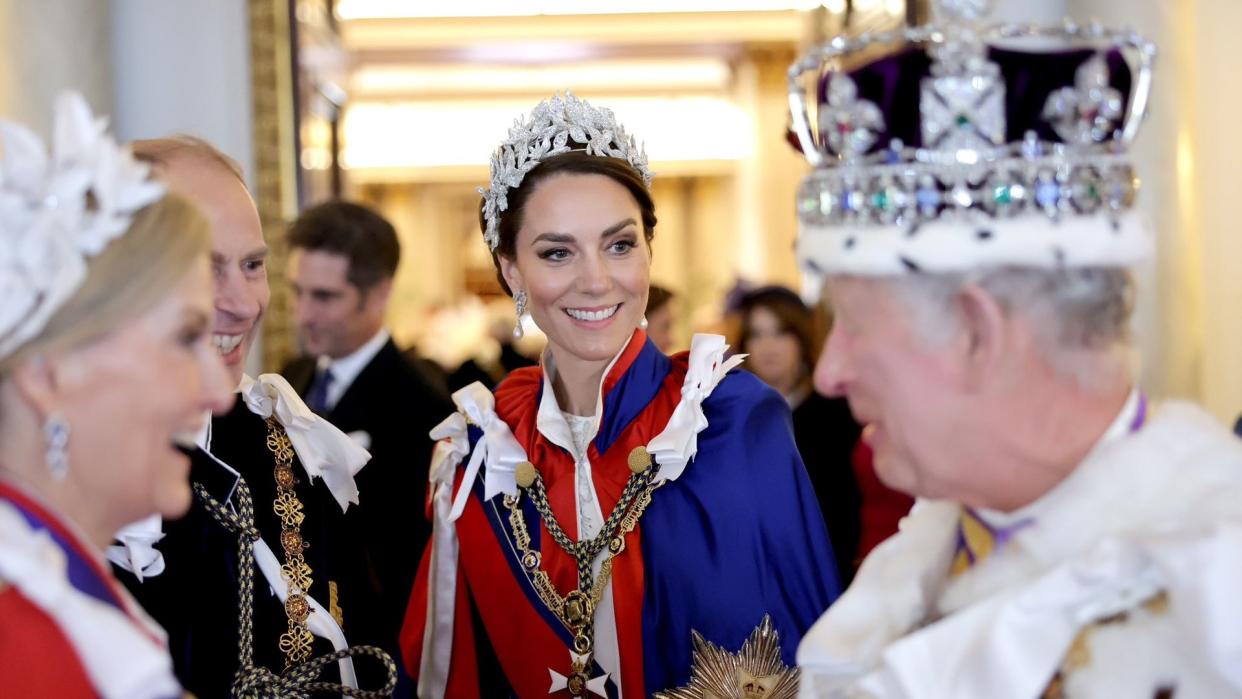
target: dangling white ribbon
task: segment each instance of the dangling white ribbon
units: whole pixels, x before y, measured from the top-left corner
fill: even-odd
[[[453,478],[457,467],[469,452],[468,426],[464,416],[455,412],[429,432],[432,439],[437,440],[429,473],[429,482],[432,494],[433,528],[426,619],[423,636],[423,648],[419,666],[418,696],[439,699],[445,695],[450,667],[455,619],[456,586],[459,543],[451,519]]]
[[[370,459],[370,453],[340,430],[310,410],[289,383],[278,374],[262,374],[256,380],[244,375],[238,389],[250,411],[264,418],[274,416],[284,428],[301,463],[310,479],[322,478],[343,511],[351,504],[358,504],[358,489],[353,477]]]
[[[728,372],[742,363],[746,355],[736,355],[726,360],[724,355],[728,348],[723,335],[697,334],[692,339],[687,374],[682,389],[682,397],[664,430],[649,442],[646,448],[660,468],[657,480],[676,480],[697,452],[697,435],[709,425],[702,409],[702,404]]]
[[[481,467],[485,465],[484,498],[489,500],[499,494],[516,495],[517,487],[515,473],[517,465],[528,460],[525,451],[517,442],[507,424],[496,415],[493,394],[478,381],[455,392],[452,397],[461,414],[483,431],[483,436],[475,448],[456,496],[450,514],[450,521],[456,521],[464,510],[472,487]]]
[[[439,490],[439,486],[446,485],[451,489],[454,473],[457,465],[469,454],[468,425],[464,415],[454,412],[429,432],[429,435],[436,443],[434,447],[429,472],[429,482]]]

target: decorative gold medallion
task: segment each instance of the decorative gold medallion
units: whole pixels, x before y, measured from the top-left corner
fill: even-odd
[[[516,466],[515,475],[516,481],[519,487],[524,488],[529,488],[534,482],[537,472],[533,464],[529,461],[523,461]]]
[[[628,466],[633,473],[639,474],[647,470],[652,465],[653,460],[646,448],[642,446],[638,446],[631,451],[628,457]]]
[[[581,626],[591,619],[593,612],[591,598],[579,590],[574,590],[564,597],[563,610],[563,617],[571,628]]]
[[[305,597],[300,594],[293,594],[288,597],[285,604],[286,613],[289,619],[299,622],[304,622],[309,616],[310,610],[310,606]]]
[[[290,465],[280,464],[275,468],[275,478],[278,486],[285,489],[292,488],[296,483],[296,478]]]
[[[760,625],[756,627],[737,654],[733,654],[704,639],[697,631],[692,631],[693,645],[691,681],[683,687],[653,694],[658,699],[794,699],[798,691],[799,669],[786,667],[781,659],[779,636],[769,616],[765,615]]]

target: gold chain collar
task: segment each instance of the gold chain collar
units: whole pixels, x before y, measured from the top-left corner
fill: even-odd
[[[653,491],[664,483],[653,481],[658,470],[645,447],[639,446],[630,453],[628,461],[632,473],[614,510],[608,517],[601,532],[591,539],[574,543],[568,540],[550,508],[542,478],[530,461],[519,463],[516,472],[517,483],[532,501],[557,545],[575,560],[579,572],[577,588],[562,597],[541,565],[541,553],[531,548],[531,536],[520,504],[521,494],[504,496],[503,501],[509,512],[509,521],[523,568],[542,602],[574,636],[574,650],[583,656],[593,652],[593,614],[601,601],[611,575],[613,560],[625,550],[627,537],[635,528],[651,501]],[[568,688],[574,696],[584,695],[586,687],[585,662],[583,670],[568,678]],[[596,555],[605,549],[608,553],[594,579],[590,570]]]
[[[286,432],[273,416],[265,420],[268,428],[267,446],[275,458],[274,477],[278,489],[272,508],[281,521],[280,541],[285,554],[285,561],[281,566],[281,574],[289,587],[285,605],[288,627],[279,640],[279,648],[286,658],[286,669],[304,663],[311,655],[313,637],[306,622],[312,610],[306,596],[312,584],[312,571],[304,557],[304,550],[309,547],[302,539],[300,528],[305,516],[303,503],[297,497],[293,487],[299,482],[292,467],[294,450]]]

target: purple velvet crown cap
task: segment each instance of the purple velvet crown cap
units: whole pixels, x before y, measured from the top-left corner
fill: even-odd
[[[1042,115],[1049,96],[1059,89],[1074,87],[1078,69],[1098,52],[1086,48],[1051,52],[1026,51],[989,46],[986,57],[999,68],[1004,88],[1005,100],[1006,142],[1020,142],[1031,131],[1045,144],[1063,141]],[[921,48],[906,48],[847,72],[857,85],[858,97],[878,105],[886,128],[878,132],[874,150],[882,149],[894,139],[900,139],[906,146],[923,147],[920,111],[920,93],[922,81],[931,75],[932,58]],[[1116,122],[1118,131],[1129,118],[1132,71],[1121,51],[1114,48],[1104,53],[1109,72],[1109,85],[1120,92],[1126,113]],[[827,71],[819,78],[817,96],[820,109],[826,109],[828,85],[833,73]],[[823,145],[823,134],[816,133],[816,143]],[[794,136],[790,141],[794,147],[801,150]]]
[[[976,21],[921,26],[858,36],[839,36],[806,52],[789,70],[791,140],[814,167],[795,196],[799,222],[798,257],[804,267],[817,272],[876,275],[948,272],[999,266],[1052,268],[1132,265],[1150,255],[1150,237],[1135,206],[1139,180],[1127,153],[1148,106],[1156,47],[1138,34],[1068,20],[1059,26],[985,25]],[[806,107],[815,102],[814,119]]]

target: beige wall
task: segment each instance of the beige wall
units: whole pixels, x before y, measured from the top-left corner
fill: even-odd
[[[54,99],[62,90],[73,89],[82,93],[97,114],[113,114],[109,29],[109,3],[105,0],[0,0],[0,117],[16,120],[31,126],[45,137],[50,135]]]
[[[1220,418],[1231,422],[1242,409],[1242,233],[1237,226],[1237,165],[1242,162],[1242,144],[1237,123],[1242,110],[1242,53],[1236,32],[1242,25],[1242,3],[1232,0],[1144,0],[1122,4],[1103,0],[1070,0],[1069,11],[1078,16],[1095,16],[1110,24],[1133,26],[1156,41],[1160,48],[1151,113],[1135,150],[1143,183],[1141,202],[1156,233],[1158,246],[1156,261],[1139,270],[1140,290],[1135,328],[1141,353],[1144,383],[1155,396],[1199,399]]]

